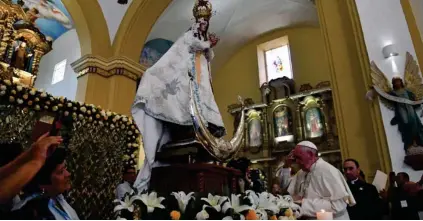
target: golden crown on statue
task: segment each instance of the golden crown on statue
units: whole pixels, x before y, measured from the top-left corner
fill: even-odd
[[[208,20],[211,18],[212,14],[212,4],[208,1],[210,0],[196,0],[193,9],[193,14],[194,16],[197,21],[201,18]]]

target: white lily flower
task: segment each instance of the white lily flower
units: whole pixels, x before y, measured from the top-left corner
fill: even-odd
[[[221,210],[222,203],[228,199],[227,197],[218,196],[218,195],[213,196],[213,195],[209,193],[207,198],[201,198],[201,200],[206,202],[210,205],[205,205],[205,207],[210,207],[214,208],[217,212],[220,212]]]
[[[209,218],[209,214],[204,210],[200,211],[200,212],[196,214],[196,219],[199,220],[207,220]]]
[[[278,206],[274,203],[273,202],[271,198],[272,195],[266,192],[264,192],[259,194],[259,202],[257,206],[257,209],[261,209],[266,211],[267,210],[274,212],[272,213],[277,213],[279,210]]]
[[[143,194],[140,196],[133,196],[135,197],[143,202],[146,207],[147,207],[147,211],[148,213],[152,213],[156,207],[157,208],[164,209],[165,207],[160,203],[166,198],[162,197],[157,197],[157,193],[156,192],[152,192],[149,194]]]
[[[259,220],[268,220],[268,216],[266,211],[263,209],[259,209],[255,210],[255,211]]]
[[[251,190],[247,190],[246,193],[247,197],[250,201],[252,205],[252,208],[255,209],[256,209],[259,203],[259,196],[256,194],[257,193]]]
[[[124,199],[124,201],[117,199],[112,202],[116,203],[120,203],[120,205],[115,206],[114,211],[115,212],[125,209],[126,209],[130,212],[132,212],[134,211],[134,207],[133,202],[135,199],[134,197],[131,198],[127,195]]]
[[[185,194],[185,192],[181,191],[179,192],[174,192],[170,195],[176,196],[175,197],[178,202],[179,209],[180,209],[182,214],[185,213],[186,207],[191,199],[195,199],[194,198],[192,195],[195,193],[193,192],[188,193],[190,194]]]
[[[240,199],[240,195],[231,194],[231,199],[224,203],[222,207],[222,212],[225,213],[226,213],[227,210],[231,208],[234,209],[235,213],[239,213],[244,211],[252,209],[252,207],[247,205],[241,205]]]
[[[230,216],[227,216],[222,219],[223,220],[232,220],[234,219]],[[245,220],[245,217],[242,215],[240,215],[240,220]]]

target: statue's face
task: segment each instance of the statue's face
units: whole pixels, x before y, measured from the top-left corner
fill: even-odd
[[[208,21],[204,20],[205,19],[200,19],[199,21],[200,25],[199,29],[201,29],[199,30],[203,32],[207,31],[208,25]]]
[[[393,81],[393,85],[394,89],[399,89],[403,87],[403,84],[401,79],[397,79]]]
[[[22,47],[26,47],[26,43],[24,42],[22,42],[20,46]]]

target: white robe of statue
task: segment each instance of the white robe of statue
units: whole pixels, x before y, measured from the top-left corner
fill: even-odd
[[[198,24],[196,24],[175,42],[172,46],[153,66],[146,70],[141,80],[132,109],[132,115],[143,137],[145,156],[144,166],[138,175],[134,185],[139,190],[144,190],[148,187],[151,174],[151,170],[154,166],[156,153],[162,145],[168,142],[170,138],[169,133],[163,125],[163,121],[181,125],[192,125],[190,110],[190,101],[189,76],[188,72],[195,69],[195,76],[198,87],[198,93],[201,103],[200,107],[203,119],[207,122],[220,127],[224,127],[223,121],[213,95],[211,81],[209,63],[214,55],[209,41],[205,41],[194,36],[195,32],[192,30],[198,30]]]
[[[353,206],[356,202],[341,172],[337,169],[322,159],[318,159],[315,164],[311,167],[311,171],[308,173],[301,170],[293,177],[292,177],[287,191],[295,198],[297,196],[303,197],[301,208],[302,216],[311,217],[316,217],[316,212],[323,210],[333,212],[334,219],[339,220],[349,220],[347,208],[348,205]]]

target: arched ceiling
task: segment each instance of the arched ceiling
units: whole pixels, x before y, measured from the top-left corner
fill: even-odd
[[[215,33],[220,37],[220,41],[215,50],[216,57],[213,63],[214,67],[218,68],[225,63],[226,60],[244,44],[262,34],[276,29],[289,27],[300,24],[318,25],[318,20],[317,11],[312,1],[308,0],[211,0],[215,13],[210,22],[210,31]],[[173,0],[154,25],[148,37],[147,41],[152,39],[161,38],[175,41],[190,27],[193,22],[192,8],[194,4],[194,0]]]

